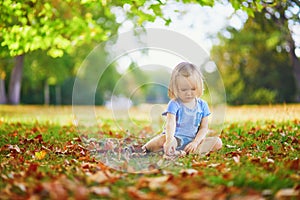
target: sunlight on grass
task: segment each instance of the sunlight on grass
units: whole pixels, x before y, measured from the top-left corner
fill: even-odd
[[[37,122],[42,123],[47,123],[65,125],[72,124],[73,120],[72,107],[68,106],[57,106],[59,107],[51,106],[29,105],[10,106],[8,105],[0,105],[0,121],[7,122],[18,122],[27,123],[29,124]]]
[[[0,105],[0,121],[5,122],[14,122],[33,123],[37,122],[42,123],[47,123],[63,125],[68,125],[73,124],[75,118],[73,113],[72,106],[42,106],[30,105],[18,106]],[[239,106],[227,106],[225,118],[225,123],[250,121],[252,122],[272,120],[277,121],[286,121],[300,118],[300,104],[292,104],[290,105],[284,104],[282,105],[273,105],[259,106],[255,105]],[[150,126],[156,126],[155,124],[159,124],[163,123],[164,119],[161,115],[161,112],[167,105],[159,105],[159,109],[153,109],[153,105],[142,105],[137,107],[132,108],[128,111],[114,113],[110,110],[104,107],[98,106],[93,108],[98,122],[109,119],[112,120],[117,120],[130,118],[133,124],[135,120],[142,121]],[[86,107],[82,105],[82,109],[86,109]]]
[[[266,105],[264,106],[252,105],[232,107],[227,107],[226,116],[225,122],[242,122],[249,121],[253,122],[262,121],[278,121],[276,122],[287,121],[292,120],[300,118],[300,104],[284,104],[280,105]]]

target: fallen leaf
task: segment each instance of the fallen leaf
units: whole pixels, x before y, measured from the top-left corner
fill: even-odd
[[[43,150],[39,152],[35,152],[35,157],[37,160],[41,160],[44,159],[47,154],[47,152]]]
[[[21,151],[19,147],[17,146],[19,145],[9,145],[8,148],[10,150],[12,150],[18,153],[22,152]]]
[[[37,135],[34,139],[36,141],[40,143],[43,143],[43,138],[41,134]]]
[[[68,193],[67,191],[60,182],[56,181],[52,182],[47,182],[42,184],[44,189],[49,192],[50,196],[50,199],[68,199]]]
[[[219,163],[212,163],[207,166],[210,167],[214,168],[222,164]]]
[[[87,180],[91,182],[101,183],[108,182],[115,182],[116,180],[120,178],[120,176],[118,175],[113,174],[108,170],[104,171],[99,171],[92,175],[87,177]]]
[[[95,194],[101,196],[109,196],[111,192],[109,188],[108,187],[104,187],[94,186],[90,188],[90,192],[94,193]]]
[[[203,168],[207,167],[207,161],[203,161],[199,162],[197,161],[193,161],[192,166],[195,167],[202,167],[200,168],[204,167]]]
[[[98,171],[98,172],[88,177],[88,180],[92,182],[102,183],[108,180],[109,178],[109,177],[106,173],[102,171]]]
[[[140,179],[137,185],[138,188],[147,187],[152,190],[156,190],[162,187],[171,177],[170,175],[165,175],[167,176],[153,177],[144,177]]]
[[[235,148],[236,148],[236,145],[231,145],[228,144],[224,146],[228,148],[230,149]]]
[[[182,169],[180,172],[180,174],[184,177],[186,177],[188,175],[192,176],[193,175],[198,174],[198,171],[194,169],[190,168],[191,169]]]
[[[296,190],[292,188],[285,188],[287,189],[282,189],[277,192],[275,196],[277,198],[275,199],[281,200],[290,199],[298,197],[299,200],[300,195],[299,190]]]
[[[81,186],[78,186],[75,188],[74,189],[72,188],[74,192],[74,196],[76,200],[86,200],[90,199],[88,197],[89,191],[86,187],[79,185]]]
[[[232,157],[235,163],[240,163],[240,156],[238,155],[236,156],[234,156]]]
[[[141,191],[134,187],[129,187],[127,190],[128,194],[133,198],[131,199],[136,199],[143,200],[141,199],[150,200],[154,199],[154,198],[147,194]]]
[[[202,200],[209,200],[214,199],[215,195],[216,197],[216,192],[210,189],[206,188],[201,188],[203,189],[190,191],[184,193],[180,195],[180,199],[197,200],[201,199]]]
[[[31,163],[28,168],[28,171],[26,172],[31,173],[37,172],[37,170],[39,166],[39,164],[35,163]]]
[[[266,189],[262,191],[262,194],[264,197],[268,197],[272,195],[273,194],[272,190],[268,189]]]
[[[289,169],[293,170],[298,171],[300,170],[300,159],[293,159],[295,160],[291,160],[286,163],[289,168]]]
[[[228,180],[232,179],[232,174],[227,172],[227,173],[222,174],[223,179]]]
[[[261,159],[260,157],[251,157],[250,160],[252,163],[260,163]]]
[[[275,161],[273,159],[267,158],[267,163],[274,163]]]
[[[18,187],[22,192],[26,192],[26,187],[24,183],[15,183],[14,185]]]
[[[274,147],[273,146],[270,146],[266,147],[266,150],[269,151],[273,151],[274,149]]]

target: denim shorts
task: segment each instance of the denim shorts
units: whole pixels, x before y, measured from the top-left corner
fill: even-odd
[[[175,136],[175,137],[177,141],[177,146],[176,150],[183,150],[186,146],[188,144],[193,141],[193,138],[181,136]]]

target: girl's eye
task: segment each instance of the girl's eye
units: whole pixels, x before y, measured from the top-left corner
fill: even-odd
[[[180,89],[180,91],[185,92],[189,90],[193,91],[197,91],[196,90],[195,88],[190,88],[192,89]]]

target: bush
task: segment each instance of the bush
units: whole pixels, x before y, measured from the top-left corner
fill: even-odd
[[[270,104],[275,102],[276,100],[277,92],[275,91],[270,90],[265,88],[261,88],[257,90],[256,90],[251,97],[251,102],[255,102],[257,104]]]

